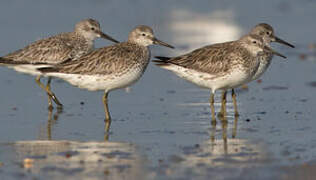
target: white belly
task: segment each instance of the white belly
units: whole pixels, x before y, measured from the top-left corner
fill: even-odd
[[[251,79],[251,75],[239,68],[234,68],[230,73],[226,74],[218,75],[214,75],[185,68],[175,65],[169,65],[167,66],[162,66],[162,68],[169,70],[173,72],[180,77],[185,79],[201,87],[210,89],[214,92],[219,89],[226,89],[238,87]]]
[[[92,91],[104,90],[107,91],[126,87],[136,82],[142,75],[144,71],[140,68],[131,68],[130,70],[125,73],[120,75],[116,74],[106,75],[87,75],[75,74],[53,73],[49,73],[45,75],[50,76],[51,76],[60,78],[66,81],[75,86]]]
[[[42,75],[42,73],[36,69],[39,69],[37,68],[51,67],[54,65],[47,65],[49,64],[45,65],[44,64],[42,65],[38,65],[26,64],[24,65],[15,65],[9,66],[7,67],[12,68],[18,72],[19,72],[23,73],[37,76],[38,75]]]

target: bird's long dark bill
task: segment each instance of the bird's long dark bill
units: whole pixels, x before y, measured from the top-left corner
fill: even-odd
[[[118,41],[106,34],[102,32],[99,32],[101,38],[107,39],[113,42],[118,43],[120,42]]]
[[[277,42],[288,46],[292,48],[295,48],[295,46],[277,37],[273,37],[275,38],[275,42]]]
[[[264,46],[264,50],[268,52],[272,52],[271,53],[281,57],[283,58],[287,58],[287,57],[279,53],[271,48],[267,46]]]
[[[174,48],[174,47],[166,43],[155,38],[153,40],[154,45],[155,44],[165,46],[169,48],[175,49]]]

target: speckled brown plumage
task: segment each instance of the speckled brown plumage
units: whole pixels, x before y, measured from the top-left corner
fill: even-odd
[[[245,40],[241,39],[242,40],[215,44],[202,47],[191,52],[187,54],[179,56],[162,61],[157,61],[158,65],[162,66],[170,64],[173,64],[181,66],[185,68],[192,69],[202,72],[215,75],[221,75],[227,73],[235,66],[241,66],[245,71],[249,71],[249,73],[254,73],[257,65],[255,59],[256,57],[251,54],[245,47],[246,43],[250,43]]]
[[[75,56],[76,52],[80,49],[79,53],[80,52],[88,52],[93,48],[88,45],[83,37],[79,36],[74,32],[70,32],[68,33],[64,33],[45,39],[40,40],[33,43],[29,45],[22,49],[18,50],[3,57],[3,58],[8,59],[15,61],[22,61],[31,63],[42,62],[56,64],[54,63],[59,63]]]
[[[148,63],[150,57],[148,47],[137,45],[139,44],[128,42],[124,42],[122,43],[102,48],[95,50],[88,54],[83,56],[76,61],[61,64],[56,66],[52,68],[42,68],[41,71],[44,72],[57,72],[71,74],[94,75],[99,75],[118,74],[123,73],[130,68],[136,65],[146,67]]]
[[[36,63],[40,63],[57,64],[66,60],[70,59],[74,60],[91,51],[94,47],[94,39],[101,36],[100,35],[101,32],[100,25],[96,20],[90,19],[85,19],[76,24],[75,28],[73,32],[62,33],[57,35],[39,40],[32,43],[21,49],[3,56],[2,59],[5,59],[18,62]]]

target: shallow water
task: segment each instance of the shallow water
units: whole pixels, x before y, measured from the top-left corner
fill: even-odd
[[[269,69],[259,81],[248,84],[248,89],[237,89],[237,96],[240,116],[237,120],[233,115],[231,99],[228,97],[228,124],[222,123],[219,118],[216,127],[211,126],[208,100],[210,92],[199,88],[181,79],[169,72],[150,64],[142,79],[127,90],[119,90],[109,93],[109,105],[113,120],[108,138],[108,142],[104,142],[104,114],[101,98],[103,92],[90,92],[73,87],[62,81],[54,79],[51,87],[65,106],[62,113],[48,111],[46,94],[36,85],[33,77],[17,73],[4,67],[0,67],[1,96],[0,101],[0,179],[63,179],[67,178],[80,179],[194,179],[293,179],[314,177],[316,159],[315,98],[316,57],[314,32],[316,28],[314,22],[316,3],[308,0],[272,1],[255,2],[251,1],[236,2],[220,1],[148,1],[144,0],[126,1],[58,1],[24,2],[15,0],[0,2],[1,44],[1,55],[11,52],[37,39],[72,29],[75,22],[90,16],[100,21],[104,32],[121,41],[126,39],[128,31],[138,24],[146,24],[152,26],[157,37],[177,47],[175,51],[162,47],[152,47],[152,55],[177,55],[198,47],[208,44],[236,39],[257,23],[266,22],[273,26],[278,36],[296,45],[296,49],[273,45],[279,51],[289,57],[285,60],[275,57]],[[98,40],[95,47],[105,46],[112,43]],[[220,94],[216,94],[216,110],[219,111]]]

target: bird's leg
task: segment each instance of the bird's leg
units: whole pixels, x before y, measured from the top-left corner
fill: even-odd
[[[239,116],[238,109],[237,108],[237,104],[236,95],[234,89],[232,89],[232,97],[234,108],[235,116]]]
[[[227,91],[226,90],[222,92],[221,103],[221,110],[219,114],[217,115],[220,116],[226,116],[226,105],[227,99],[226,101]]]
[[[105,131],[107,135],[109,132],[110,127],[111,123],[111,119],[108,106],[108,92],[105,92],[103,97],[103,101],[105,114]]]
[[[52,91],[51,92],[51,88],[50,86],[52,78],[50,77],[48,77],[48,79],[46,87],[46,91],[50,100],[50,102],[52,98],[57,105],[57,108],[60,109],[62,109],[62,105],[63,106]]]
[[[41,76],[40,75],[36,77],[36,82],[40,88],[41,87],[44,91],[45,89],[45,91],[49,97],[48,104],[49,102],[49,109],[52,109],[53,108],[51,100],[52,98],[57,105],[57,108],[62,109],[62,105],[57,98],[53,92],[52,93],[50,88],[51,78],[49,77],[46,87],[42,84],[40,80]]]
[[[212,117],[211,124],[214,125],[216,124],[215,112],[214,101],[215,103],[214,98],[214,93],[211,92],[209,102],[210,100],[210,105]]]
[[[40,80],[41,78],[40,74],[39,76],[37,76],[35,80],[39,87],[43,89],[43,91],[44,89],[46,93],[47,92],[48,96],[48,109],[50,110],[54,109],[53,108],[51,100],[51,97],[47,91],[47,87],[46,85],[46,87],[42,84]]]
[[[51,111],[53,108],[52,102],[52,98],[47,92],[48,96],[48,109]],[[50,82],[51,84],[51,79],[50,76],[47,82],[46,89],[46,91],[51,91]]]

